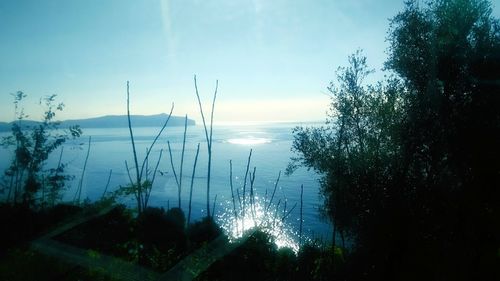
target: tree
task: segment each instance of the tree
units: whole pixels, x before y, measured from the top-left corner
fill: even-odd
[[[349,58],[349,67],[339,69],[337,77],[338,85],[331,83],[332,103],[326,126],[319,128],[296,128],[293,149],[299,154],[294,162],[316,170],[323,175],[321,182],[327,214],[342,237],[346,234],[355,242],[351,262],[357,263],[358,278],[408,278],[407,273],[416,279],[432,276],[444,276],[455,279],[479,279],[483,276],[500,276],[499,270],[494,266],[500,243],[499,207],[500,165],[500,138],[500,83],[500,26],[498,20],[492,17],[490,2],[479,0],[435,0],[423,5],[416,1],[408,1],[404,10],[391,20],[388,39],[389,49],[386,69],[393,72],[396,76],[374,86],[364,86],[362,82],[369,72],[364,57],[358,52]]]
[[[57,167],[53,168],[47,169],[46,164],[49,155],[62,145],[67,139],[74,138],[81,136],[81,129],[77,126],[70,127],[68,130],[59,130],[60,123],[53,120],[56,115],[56,111],[62,111],[64,107],[63,103],[55,104],[56,95],[47,96],[40,100],[40,105],[44,106],[45,110],[42,122],[25,121],[24,119],[28,117],[20,105],[22,101],[27,95],[19,91],[13,95],[14,97],[14,104],[16,117],[16,121],[12,123],[12,135],[2,139],[2,145],[6,147],[14,147],[14,156],[9,167],[4,173],[8,183],[6,187],[8,190],[7,201],[12,201],[14,204],[21,203],[34,208],[39,203],[49,203],[53,205],[60,197],[60,193],[64,188],[65,181],[71,177],[64,174],[64,164],[61,163],[62,151],[60,155]]]
[[[429,256],[439,261],[441,272],[455,272],[458,278],[479,279],[477,274],[490,274],[500,278],[500,273],[486,264],[494,260],[500,241],[500,226],[496,222],[500,216],[499,201],[500,171],[499,156],[500,114],[498,110],[500,103],[500,27],[498,19],[492,17],[491,3],[483,0],[462,0],[448,1],[440,0],[421,7],[414,2],[408,2],[405,10],[392,19],[389,34],[389,57],[386,67],[399,75],[410,92],[402,136],[404,176],[401,183],[413,192],[412,208],[419,247],[432,247],[435,252]]]
[[[360,238],[364,233],[361,229],[366,225],[366,221],[373,217],[387,191],[387,175],[397,166],[398,158],[393,156],[399,154],[399,148],[397,144],[398,134],[402,118],[404,88],[396,78],[374,86],[363,86],[363,81],[371,72],[361,51],[357,52],[349,57],[349,67],[339,68],[337,72],[338,87],[333,81],[328,88],[333,97],[326,126],[315,128],[298,127],[294,129],[295,138],[292,149],[299,155],[293,159],[292,166],[299,164],[312,168],[324,175],[321,181],[322,190],[325,200],[325,212],[334,224],[333,242],[336,243],[337,231],[343,241],[346,234],[357,240],[359,247],[364,240]]]

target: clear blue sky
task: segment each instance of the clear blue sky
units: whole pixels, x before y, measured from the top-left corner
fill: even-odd
[[[168,111],[172,102],[176,104],[175,115],[186,114],[200,121],[193,84],[193,75],[197,73],[202,99],[208,104],[214,89],[215,79],[219,79],[219,95],[215,118],[218,122],[267,121],[300,121],[323,120],[328,104],[326,87],[338,66],[346,64],[346,57],[358,48],[363,48],[371,66],[379,70],[385,59],[387,20],[403,8],[403,0],[332,0],[328,1],[246,0],[162,0],[69,0],[51,1],[1,0],[0,6],[0,121],[10,121],[13,117],[12,98],[9,94],[20,89],[29,95],[26,106],[33,120],[42,115],[35,104],[42,95],[55,94],[67,105],[65,111],[59,115],[60,120],[125,113],[125,84],[131,80],[132,114],[155,114]]]

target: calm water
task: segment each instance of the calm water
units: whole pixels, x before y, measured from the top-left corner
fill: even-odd
[[[233,183],[235,188],[242,188],[249,151],[253,148],[251,168],[256,167],[255,190],[257,196],[264,197],[266,188],[270,196],[280,170],[282,174],[274,201],[282,200],[281,209],[285,200],[289,209],[297,202],[297,206],[287,219],[287,223],[293,228],[298,228],[300,197],[300,185],[304,184],[304,232],[310,236],[328,238],[331,231],[330,225],[319,218],[318,207],[322,204],[318,191],[319,187],[318,176],[314,172],[300,169],[291,176],[285,176],[284,172],[292,154],[290,150],[293,139],[292,128],[298,124],[286,124],[268,124],[237,126],[215,126],[213,131],[211,201],[217,194],[217,204],[216,211],[220,216],[230,205],[231,195],[229,181],[229,160],[233,161]],[[76,176],[65,196],[66,200],[72,200],[80,178],[86,154],[88,136],[92,136],[91,150],[83,183],[82,198],[96,199],[100,198],[105,187],[110,169],[113,170],[108,191],[112,191],[129,182],[125,167],[126,160],[131,168],[133,164],[133,156],[127,128],[115,128],[111,129],[85,129],[83,137],[73,144],[66,144],[63,156],[63,162],[68,163],[67,172]],[[174,163],[179,174],[183,132],[183,127],[172,127],[166,129],[151,153],[150,169],[155,167],[159,152],[163,148],[163,155],[159,167],[162,174],[157,174],[150,201],[150,206],[177,207],[177,188],[171,167],[166,141],[170,141]],[[182,207],[187,211],[189,188],[197,143],[201,144],[193,191],[193,219],[199,218],[205,214],[206,196],[207,147],[202,126],[192,126],[188,128],[184,162],[182,200]],[[136,128],[134,132],[139,156],[143,156],[157,133],[159,128]],[[3,148],[0,152],[0,168],[4,169],[12,155]],[[53,154],[48,165],[55,165],[59,152]],[[134,205],[134,198],[122,199],[125,204]]]

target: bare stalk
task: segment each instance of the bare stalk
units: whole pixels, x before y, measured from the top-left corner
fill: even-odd
[[[61,146],[61,150],[58,161],[57,167],[57,171],[60,169],[62,160],[62,156],[64,151],[64,146]]]
[[[142,176],[144,169],[145,164],[152,150],[158,139],[161,135],[162,133],[165,129],[172,115],[174,108],[174,103],[172,103],[170,111],[166,120],[162,126],[162,127],[151,144],[144,159],[141,168],[140,177],[142,180]]]
[[[130,113],[130,98],[129,85],[129,81],[127,81],[127,112],[128,126],[132,145],[134,160],[136,172],[136,183],[137,187],[136,196],[138,211],[139,214],[143,213],[142,212],[142,193],[141,178],[141,174],[139,170],[139,166],[138,161],[137,154],[133,132],[132,127]],[[132,187],[134,186],[132,181]]]
[[[196,168],[198,156],[199,155],[200,143],[198,143],[193,168],[191,179],[190,192],[189,199],[189,203],[188,216],[187,225],[189,225],[190,221],[191,214],[192,208],[192,199],[193,187],[195,175]]]
[[[179,208],[181,208],[181,197],[182,187],[183,171],[183,167],[185,150],[186,138],[187,129],[187,125],[188,117],[186,113],[185,118],[184,127],[183,142],[181,156],[180,170],[179,177],[179,189],[178,193],[179,201]]]
[[[246,169],[243,186],[243,192],[242,197],[243,205],[242,212],[242,216],[245,217],[246,201],[246,188],[247,178],[249,171],[249,167],[251,159],[252,151],[252,149],[250,149],[250,152],[248,157]]]
[[[179,181],[177,175],[173,161],[172,153],[170,143],[171,142],[167,141],[167,144],[169,152],[171,166],[178,190],[178,206],[180,209],[181,205],[181,198]]]
[[[84,164],[82,171],[81,177],[78,185],[76,194],[75,195],[74,201],[79,203],[81,199],[81,195],[83,183],[83,180],[86,169],[87,164],[90,152],[91,142],[91,136],[89,136],[88,147]]]
[[[275,211],[274,218],[278,218],[278,212],[281,201],[281,199],[279,199],[277,204],[275,208]],[[274,219],[273,218],[274,224],[276,224],[276,220]]]
[[[297,201],[289,211],[285,213],[281,220],[284,221],[296,207],[297,205]]]
[[[211,111],[210,130],[210,136],[208,133],[207,125],[205,119],[197,85],[196,74],[194,78],[195,89],[202,118],[206,139],[207,143],[208,159],[207,184],[207,217],[210,217],[210,190],[211,170],[212,148],[212,140],[213,118],[214,108],[217,95],[218,87],[218,80],[216,80],[216,85],[214,94],[213,99]]]
[[[106,185],[105,186],[104,192],[103,193],[101,197],[101,200],[104,199],[106,193],[109,186],[112,174],[112,169],[110,169]]]
[[[217,196],[217,194],[216,194],[214,199],[212,211],[212,219],[215,214],[216,213],[215,211]]]
[[[146,173],[145,174],[145,179],[143,180],[147,181],[148,180],[149,172],[149,151],[147,147],[146,149],[146,154],[147,156],[145,158],[145,169]],[[147,188],[145,187],[144,187],[145,189]]]
[[[250,173],[250,203],[252,218],[255,224],[255,205],[254,188],[254,184],[256,172],[256,167],[254,167],[253,172],[254,173]]]
[[[236,220],[238,220],[238,218],[236,210],[236,206],[234,194],[233,183],[232,162],[232,160],[229,161],[230,167],[230,182],[231,194],[233,206],[234,218]],[[236,231],[238,232],[238,228]],[[236,225],[237,227],[237,224]]]
[[[265,191],[264,200],[264,207],[268,206],[267,205],[267,198],[268,194],[268,190],[266,187]]]
[[[155,144],[162,133],[166,127],[171,117],[174,107],[173,102],[167,119],[151,144],[147,150],[146,148],[146,155],[143,160],[140,169],[139,166],[138,159],[132,127],[131,121],[130,108],[130,100],[129,81],[127,81],[127,113],[128,125],[132,146],[133,153],[134,157],[134,161],[136,173],[136,184],[131,180],[131,186],[134,190],[134,192],[137,202],[138,213],[141,214],[147,203],[152,187],[152,182],[150,186],[143,186],[143,174],[146,170],[146,181],[148,178],[148,172],[149,156]],[[128,174],[130,170],[127,168]],[[130,174],[129,177],[131,179]]]
[[[301,186],[300,204],[300,217],[299,234],[299,244],[300,246],[302,242],[302,238],[303,222],[303,183]]]
[[[125,161],[125,165],[127,173],[131,186],[135,185],[134,184],[133,180],[130,173],[130,169],[128,165],[128,163],[129,162]]]
[[[274,198],[277,187],[280,179],[281,173],[281,171],[279,171],[278,177],[275,183],[273,192],[271,196],[270,200],[266,208],[266,212],[270,207]]]
[[[143,204],[144,208],[147,208],[153,185],[155,180],[158,168],[162,157],[163,149],[161,149],[159,153],[159,156],[157,162],[155,166],[150,184],[150,185],[146,190]]]
[[[239,188],[237,188],[236,191],[237,193],[237,197],[239,202],[240,210],[242,210],[242,205],[241,198],[239,190]]]

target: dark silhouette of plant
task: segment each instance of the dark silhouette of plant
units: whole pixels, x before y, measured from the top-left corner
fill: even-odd
[[[170,159],[171,167],[175,180],[178,190],[178,208],[181,208],[181,196],[182,186],[183,172],[183,168],[185,149],[186,139],[187,127],[187,123],[188,117],[186,114],[185,118],[184,127],[183,142],[182,146],[181,155],[180,167],[179,178],[177,175],[173,160],[171,147],[169,141],[167,142]]]
[[[494,266],[500,243],[500,226],[497,222],[500,215],[500,161],[499,137],[500,133],[500,85],[498,81],[500,70],[500,22],[491,16],[491,6],[488,1],[474,0],[436,0],[423,5],[415,1],[407,1],[404,10],[391,20],[388,41],[390,45],[386,68],[397,75],[373,86],[363,84],[364,78],[371,72],[367,66],[365,57],[359,52],[349,57],[349,66],[337,72],[337,83],[331,83],[329,89],[332,95],[331,109],[325,126],[318,128],[296,128],[293,148],[298,154],[290,166],[303,165],[314,169],[322,174],[321,184],[328,216],[334,224],[333,250],[339,237],[343,243],[346,236],[354,243],[345,268],[352,268],[348,276],[353,279],[407,279],[416,280],[431,277],[459,280],[484,279],[488,276],[500,277],[498,267]]]
[[[57,95],[48,96],[41,99],[39,103],[45,109],[42,122],[24,121],[29,116],[24,113],[21,103],[26,96],[23,92],[19,91],[14,95],[14,102],[16,121],[12,123],[12,135],[2,139],[2,146],[14,148],[14,158],[5,173],[8,191],[7,200],[15,204],[22,203],[31,207],[44,206],[46,202],[52,205],[59,199],[65,183],[71,177],[64,174],[64,165],[61,161],[63,149],[61,151],[57,168],[46,169],[45,165],[50,154],[71,138],[79,137],[82,132],[78,126],[70,127],[67,131],[59,128],[60,123],[54,120],[57,111],[63,111],[64,103],[55,104]]]
[[[193,166],[192,174],[191,178],[190,191],[189,195],[188,212],[187,225],[191,224],[190,223],[192,207],[192,200],[193,188],[195,176],[196,169],[198,157],[199,153],[200,143],[198,143],[194,161]]]
[[[81,200],[81,194],[83,187],[83,181],[90,153],[91,143],[91,136],[89,136],[87,151],[82,172],[73,201],[74,203],[79,204]]]
[[[212,103],[210,121],[210,128],[208,132],[202,105],[198,90],[196,76],[194,76],[194,81],[196,94],[203,123],[207,145],[208,160],[207,175],[207,197],[206,201],[207,211],[207,217],[210,217],[210,190],[211,172],[212,150],[212,143],[213,121],[213,116],[215,104],[218,88],[218,80],[216,80],[216,84]]]
[[[130,114],[130,100],[129,81],[127,81],[127,109],[128,125],[132,147],[132,150],[134,158],[135,179],[132,178],[127,161],[125,163],[130,183],[129,186],[121,187],[118,193],[127,195],[134,194],[137,204],[137,210],[139,214],[147,207],[157,170],[162,154],[162,150],[160,150],[159,158],[156,166],[153,172],[153,175],[151,181],[148,177],[151,171],[148,168],[149,156],[154,146],[168,124],[174,108],[174,104],[172,104],[169,114],[162,127],[147,150],[141,165],[139,164],[135,142]]]

